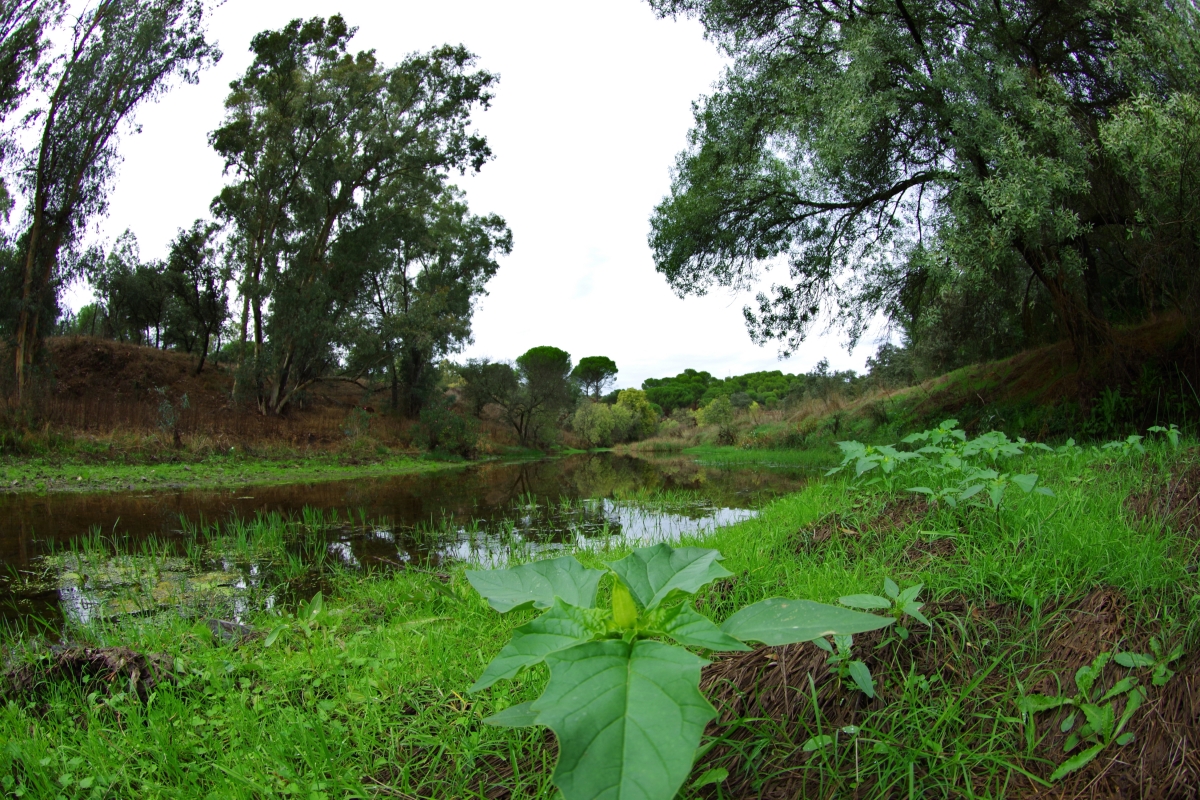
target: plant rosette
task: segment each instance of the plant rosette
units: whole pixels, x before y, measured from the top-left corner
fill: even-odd
[[[543,614],[515,630],[511,640],[490,663],[470,690],[477,693],[540,662],[550,670],[547,685],[537,700],[514,705],[483,721],[498,727],[547,726],[555,733],[560,755],[552,779],[566,800],[619,797],[623,800],[671,800],[690,773],[704,729],[717,713],[700,691],[701,668],[709,662],[696,652],[748,651],[752,642],[775,646],[872,631],[894,624],[895,619],[806,600],[770,598],[743,608],[719,626],[695,610],[691,596],[708,583],[730,575],[718,550],[661,544],[636,550],[602,570],[586,568],[571,555],[506,569],[467,571],[470,584],[500,613],[529,608],[546,609]],[[611,583],[611,607],[597,608],[599,585],[607,576]]]

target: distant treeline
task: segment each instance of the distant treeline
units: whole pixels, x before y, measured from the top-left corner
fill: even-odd
[[[827,399],[833,395],[853,396],[870,387],[896,388],[910,384],[914,379],[911,354],[905,349],[887,342],[867,364],[868,370],[864,375],[852,370],[831,370],[827,359],[823,359],[808,373],[788,374],[778,370],[754,372],[722,379],[703,371],[688,369],[674,377],[646,379],[641,385],[648,399],[666,415],[679,408],[694,409],[704,407],[717,397],[728,396],[733,408],[745,408],[754,403],[769,409],[785,402],[814,398]]]

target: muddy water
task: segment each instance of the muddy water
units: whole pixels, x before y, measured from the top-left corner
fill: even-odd
[[[319,509],[357,523],[328,526],[326,556],[352,568],[414,564],[433,568],[447,559],[495,562],[507,548],[540,549],[620,536],[637,543],[664,540],[748,518],[766,500],[801,487],[806,476],[793,470],[701,466],[688,458],[642,459],[610,454],[590,454],[528,462],[484,464],[429,474],[216,490],[0,496],[0,617],[80,615],[79,587],[58,581],[32,591],[12,578],[45,570],[46,554],[65,551],[96,530],[129,552],[151,537],[167,544],[182,541],[185,524],[214,523],[274,513],[297,518],[304,508]],[[257,565],[241,565],[244,576],[261,575]]]

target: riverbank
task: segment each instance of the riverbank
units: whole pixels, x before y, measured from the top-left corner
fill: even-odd
[[[1195,495],[1200,491],[1200,466],[1194,442],[1104,449],[1072,448],[997,458],[1003,476],[1037,475],[1038,494],[1008,480],[997,504],[991,487],[961,500],[931,504],[907,484],[935,474],[869,471],[859,478],[838,475],[771,503],[754,519],[684,542],[720,549],[733,576],[701,592],[696,608],[718,620],[759,599],[775,595],[831,602],[850,594],[882,594],[885,578],[905,587],[918,583],[931,629],[909,619],[910,637],[855,636],[853,651],[875,680],[873,699],[842,679],[811,643],[722,657],[705,670],[704,688],[719,710],[688,785],[704,774],[716,783],[684,790],[681,797],[908,796],[1081,796],[1187,797],[1200,782],[1187,742],[1195,741],[1200,669]],[[481,725],[483,717],[539,694],[547,674],[540,666],[476,695],[466,690],[531,611],[499,616],[473,592],[460,565],[435,573],[412,569],[371,578],[335,569],[326,576],[320,605],[304,604],[295,617],[260,611],[246,620],[254,630],[215,635],[203,618],[181,614],[126,617],[72,628],[73,650],[50,652],[37,640],[8,638],[4,652],[9,678],[0,712],[0,779],[6,792],[25,797],[550,797],[555,743],[541,728],[499,729]],[[1147,694],[1124,728],[1134,739],[1105,734],[1093,761],[1053,782],[1055,768],[1093,743],[1065,751],[1068,708],[1032,712],[1024,696],[1076,696],[1075,675],[1102,653],[1139,653],[1154,659],[1100,663],[1089,697],[1099,714],[1124,715],[1134,680]],[[628,548],[615,541],[576,554],[589,567],[621,557]]]
[[[337,454],[308,455],[281,453],[269,456],[248,454],[208,454],[193,459],[137,458],[127,461],[122,458],[0,458],[0,492],[118,492],[143,490],[223,488],[364,478],[431,472],[484,462],[440,461],[428,457],[394,453],[363,455]]]

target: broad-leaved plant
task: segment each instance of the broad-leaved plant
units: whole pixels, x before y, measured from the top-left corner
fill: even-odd
[[[537,700],[514,705],[484,721],[500,727],[548,726],[556,735],[560,753],[552,779],[566,800],[619,797],[623,800],[671,800],[689,774],[705,727],[717,712],[699,690],[701,669],[708,661],[696,652],[747,651],[751,642],[775,646],[872,631],[893,624],[895,619],[805,600],[770,598],[741,609],[719,626],[696,610],[691,597],[706,584],[729,575],[717,550],[661,544],[640,549],[600,570],[587,568],[570,555],[506,569],[467,571],[468,581],[500,614],[531,607],[545,612],[515,630],[511,640],[490,663],[470,691],[481,691],[535,664],[545,663],[550,673],[547,685]],[[607,578],[610,584],[611,607],[597,608],[600,583]]]

